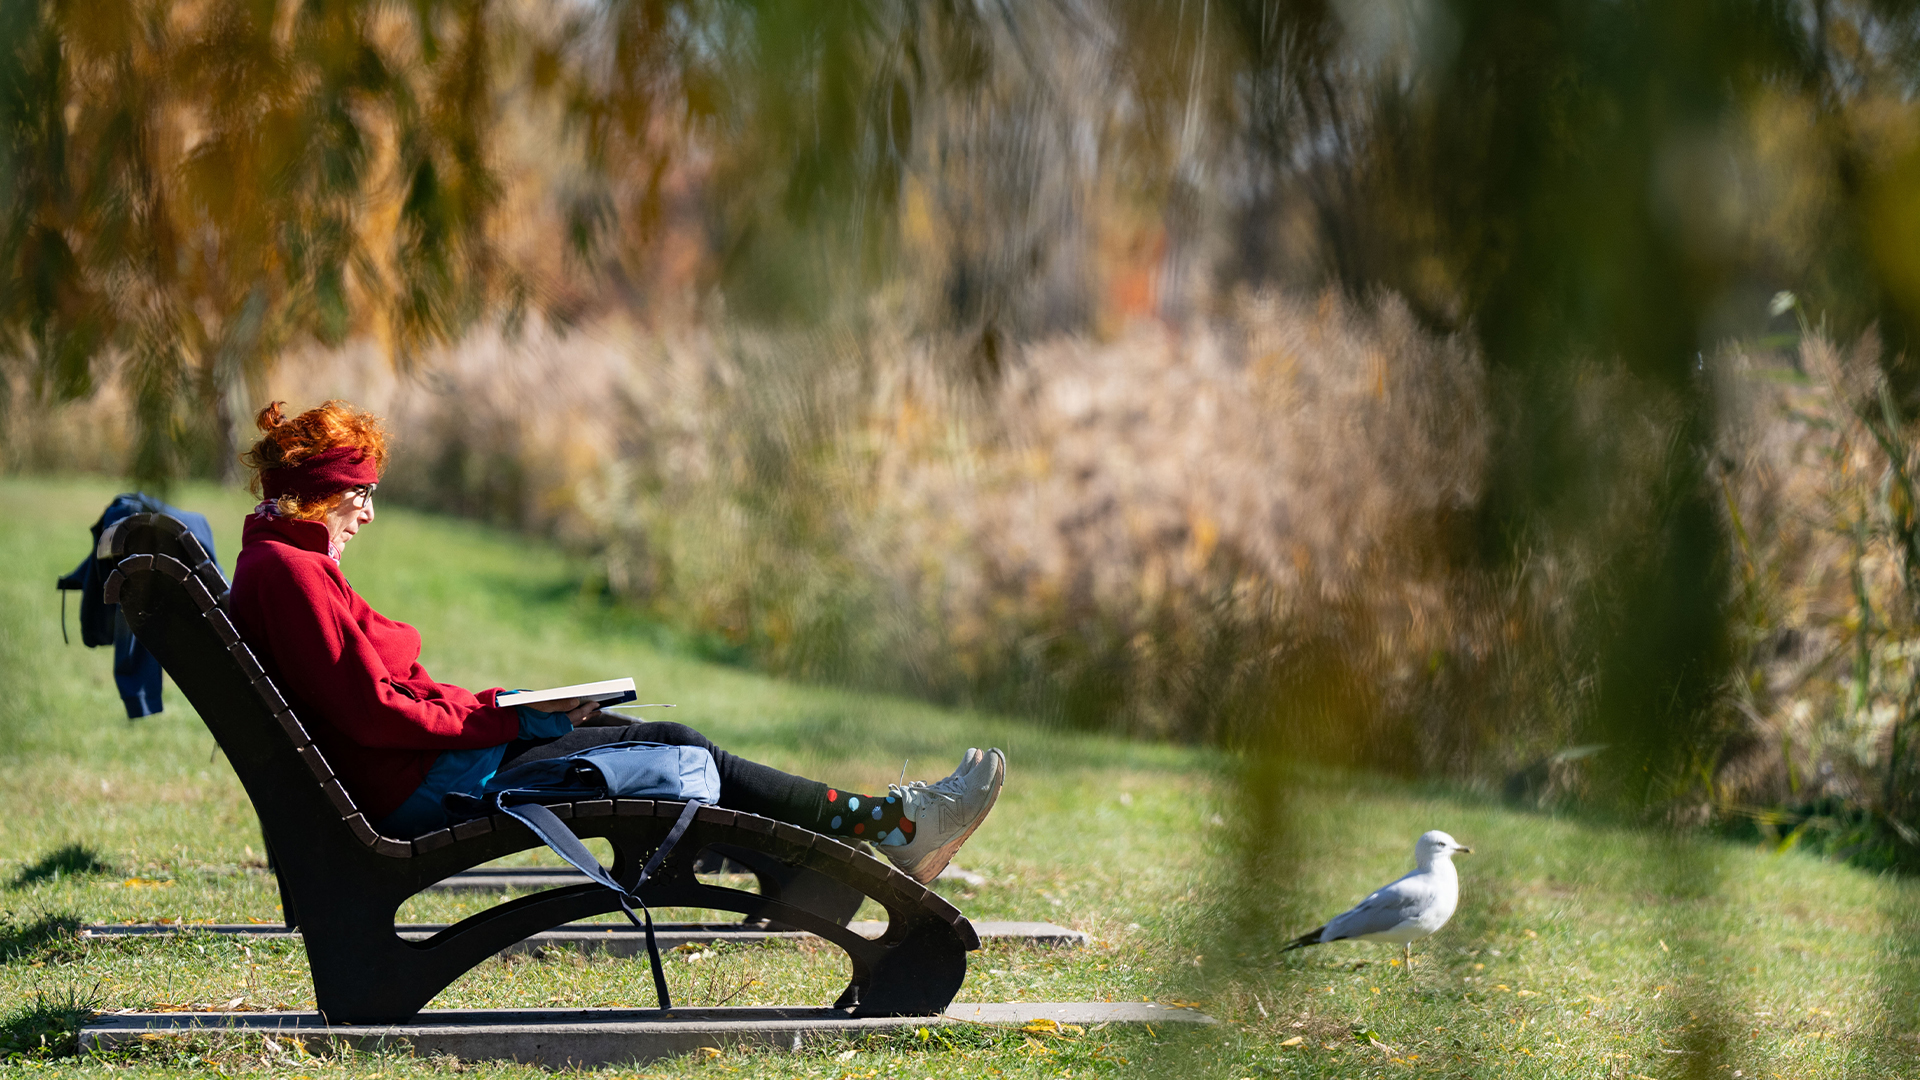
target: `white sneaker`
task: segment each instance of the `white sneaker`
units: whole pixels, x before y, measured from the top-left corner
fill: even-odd
[[[1005,756],[999,749],[969,749],[960,766],[950,776],[932,783],[917,781],[902,785],[890,785],[889,792],[902,800],[904,823],[880,843],[880,850],[904,873],[923,884],[931,883],[992,809],[1005,779]]]

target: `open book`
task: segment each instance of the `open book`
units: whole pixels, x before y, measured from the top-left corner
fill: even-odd
[[[496,696],[496,704],[505,707],[520,705],[535,705],[545,702],[572,698],[597,701],[602,707],[635,701],[638,697],[634,679],[627,677],[590,683],[546,689],[503,692]]]

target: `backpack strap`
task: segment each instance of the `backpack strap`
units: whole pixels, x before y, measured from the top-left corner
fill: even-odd
[[[623,887],[568,827],[546,806],[532,802],[508,805],[500,796],[511,792],[493,796],[490,800],[498,810],[520,821],[557,854],[595,882],[614,891],[624,913],[636,927],[643,927],[660,1010],[670,1010],[672,1006],[650,912],[639,896],[641,888],[683,837],[702,804],[699,800],[688,800],[678,819],[643,867],[631,890]],[[639,905],[645,921],[635,915],[632,904]]]

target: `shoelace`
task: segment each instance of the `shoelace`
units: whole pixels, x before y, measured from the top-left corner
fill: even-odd
[[[904,799],[910,793],[919,793],[938,796],[951,801],[957,801],[961,796],[965,782],[964,774],[955,773],[935,782],[913,781],[903,785],[897,784],[889,785],[889,793]]]
[[[920,781],[915,781],[903,787],[898,785],[890,785],[889,793],[903,800],[910,794],[933,795],[951,801],[956,801],[960,798],[958,793],[941,789],[935,785]]]
[[[902,800],[903,805],[906,801],[906,797],[909,792],[927,786],[922,782],[917,781],[910,783],[906,781],[905,774],[911,759],[909,757],[904,759],[898,780],[889,785],[888,791],[889,795]]]

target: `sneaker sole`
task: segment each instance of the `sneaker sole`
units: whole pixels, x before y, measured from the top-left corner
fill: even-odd
[[[923,861],[911,871],[901,870],[922,885],[930,885],[947,866],[954,855],[986,818],[996,803],[1005,779],[1004,755],[1002,765],[1000,781],[993,789],[985,806],[964,831],[927,855]]]

